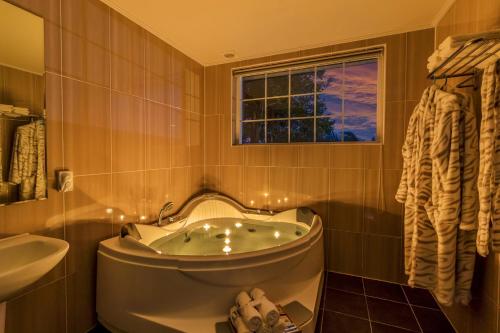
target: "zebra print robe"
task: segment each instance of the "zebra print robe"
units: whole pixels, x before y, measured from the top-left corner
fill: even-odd
[[[480,202],[480,210],[478,216],[478,231],[476,243],[478,253],[483,256],[488,255],[490,241],[495,252],[500,252],[500,62],[497,62],[487,67],[483,74],[483,79],[481,87],[482,117],[480,131],[480,165],[478,181],[478,187]]]
[[[445,92],[433,86],[426,89],[419,104],[415,109],[411,117],[403,149],[404,167],[402,179],[395,199],[405,204],[405,270],[409,276],[408,285],[431,288],[440,302],[446,305],[451,305],[455,299],[460,302],[466,304],[470,301],[470,289],[474,267],[474,252],[475,224],[477,208],[477,197],[475,189],[477,170],[477,135],[474,110],[469,107],[471,100],[462,96]]]

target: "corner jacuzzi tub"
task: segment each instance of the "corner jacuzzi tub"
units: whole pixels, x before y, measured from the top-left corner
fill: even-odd
[[[313,316],[302,328],[304,332],[313,332],[316,320],[324,268],[322,219],[307,208],[293,209],[275,214],[247,209],[227,197],[216,194],[204,194],[189,201],[177,215],[168,217],[169,224],[161,227],[152,225],[130,224],[123,226],[121,235],[101,242],[98,251],[97,288],[97,311],[100,322],[113,332],[216,332],[215,323],[227,320],[229,308],[233,305],[235,296],[240,290],[258,287],[266,291],[268,298],[283,305],[297,300],[312,312]]]

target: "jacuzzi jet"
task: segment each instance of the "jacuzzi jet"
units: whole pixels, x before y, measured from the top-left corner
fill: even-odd
[[[224,234],[218,234],[215,236],[217,239],[221,239],[226,237],[226,235]]]
[[[185,243],[187,243],[191,241],[191,238],[188,236],[186,236],[184,240]]]
[[[295,231],[296,236],[302,236],[302,232],[297,230],[296,233]]]
[[[256,232],[256,229],[254,228],[248,228],[248,230],[247,228],[248,232],[253,232],[251,233]]]

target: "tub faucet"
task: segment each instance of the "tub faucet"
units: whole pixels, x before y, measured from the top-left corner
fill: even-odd
[[[163,214],[167,211],[171,209],[172,209],[174,204],[172,202],[168,202],[164,204],[159,213],[158,226],[161,226],[162,224],[162,222]]]

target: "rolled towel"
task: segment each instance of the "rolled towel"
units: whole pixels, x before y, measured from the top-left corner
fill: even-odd
[[[242,291],[237,295],[236,300],[236,304],[241,308],[250,303],[252,300],[249,295],[246,291]]]
[[[239,307],[239,312],[244,322],[248,328],[249,329],[254,332],[258,330],[262,324],[262,317],[260,313],[250,304],[248,304],[242,307]]]
[[[231,322],[238,333],[251,333],[251,332],[246,325],[238,312],[237,308],[238,307],[234,306],[230,309],[230,313],[229,315]]]
[[[257,288],[253,288],[250,292],[250,296],[251,296],[253,300],[258,300],[263,297],[265,296],[265,292],[261,289]]]
[[[270,301],[264,296],[263,296],[258,300],[258,304],[256,306],[257,309],[264,320],[265,323],[269,326],[273,326],[279,321],[280,315],[278,310],[274,303]]]

